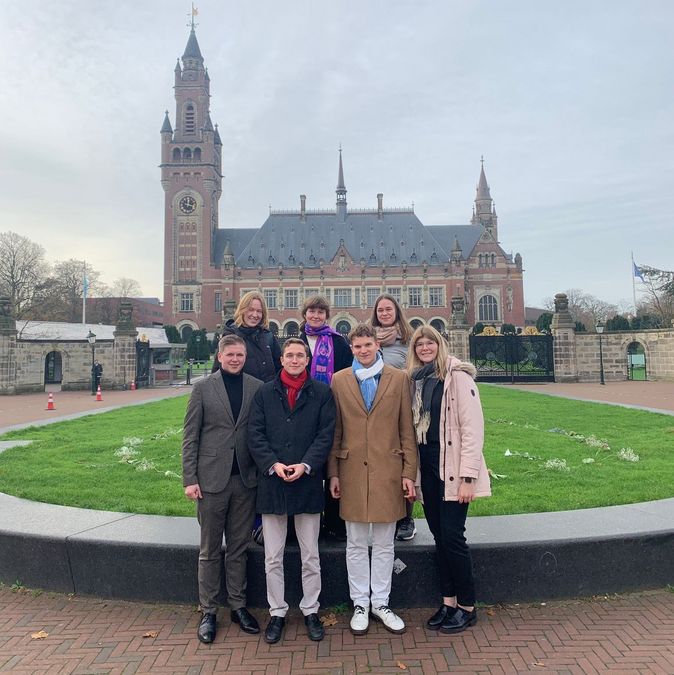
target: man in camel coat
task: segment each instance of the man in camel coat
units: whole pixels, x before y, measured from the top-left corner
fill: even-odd
[[[417,469],[417,448],[413,425],[409,379],[406,373],[383,363],[374,329],[361,323],[349,335],[354,357],[353,367],[334,374],[332,384],[337,410],[335,436],[328,463],[328,473],[332,495],[340,500],[340,515],[347,524],[347,568],[351,598],[354,604],[354,614],[349,625],[353,634],[365,634],[369,626],[369,612],[391,632],[403,633],[406,625],[388,606],[392,578],[396,522],[405,515],[405,498],[414,500]],[[368,541],[372,529],[372,561],[371,568],[368,554]]]

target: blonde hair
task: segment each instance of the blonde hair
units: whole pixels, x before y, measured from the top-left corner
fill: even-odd
[[[260,302],[262,310],[262,318],[259,325],[265,329],[269,329],[268,312],[267,307],[263,295],[258,291],[249,291],[242,296],[234,313],[234,321],[236,325],[240,327],[245,325],[243,315],[254,299]]]
[[[439,379],[444,380],[446,373],[447,365],[447,361],[449,354],[447,345],[444,339],[437,330],[430,325],[422,325],[415,330],[411,338],[408,351],[407,362],[407,371],[411,375],[413,371],[425,365],[417,356],[415,347],[417,342],[422,338],[429,339],[438,345],[438,349],[436,357],[434,361],[435,369],[435,374]]]
[[[400,340],[403,345],[408,345],[412,334],[412,328],[405,318],[399,303],[392,295],[385,293],[378,296],[374,304],[369,324],[375,327],[383,327],[377,316],[377,308],[379,303],[383,300],[388,300],[394,305],[396,316],[394,324],[396,327],[400,336]]]

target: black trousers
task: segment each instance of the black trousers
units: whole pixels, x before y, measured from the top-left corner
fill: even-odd
[[[453,501],[443,501],[444,481],[440,480],[437,466],[425,466],[422,458],[421,469],[421,484],[424,501],[424,509],[428,525],[435,540],[442,596],[447,597],[456,596],[458,604],[472,607],[475,603],[475,594],[471,555],[465,537],[465,524],[469,505]]]

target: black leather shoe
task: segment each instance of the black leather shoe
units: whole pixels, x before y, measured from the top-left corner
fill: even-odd
[[[446,617],[438,629],[444,633],[458,633],[463,631],[467,628],[477,623],[477,616],[475,608],[469,612],[458,606],[455,613]]]
[[[197,634],[199,640],[203,643],[209,644],[213,642],[216,634],[216,615],[213,613],[204,613],[198,627]]]
[[[444,622],[448,615],[453,615],[456,611],[456,607],[448,606],[443,604],[428,620],[426,623],[427,627],[432,630],[438,630],[443,622]]]
[[[284,617],[272,616],[265,630],[264,638],[267,643],[272,644],[276,643],[281,639],[283,632],[285,621]]]
[[[321,622],[317,613],[312,613],[304,617],[304,621],[307,629],[307,634],[310,639],[314,641],[321,641],[324,637],[325,633],[323,625]]]
[[[244,607],[231,611],[231,621],[239,625],[242,631],[251,634],[257,634],[261,631],[258,623],[254,616]]]

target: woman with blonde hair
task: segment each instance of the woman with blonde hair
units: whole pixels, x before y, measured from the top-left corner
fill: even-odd
[[[264,382],[272,381],[281,368],[280,358],[281,352],[279,344],[273,333],[269,330],[268,311],[263,295],[257,291],[249,291],[242,296],[234,313],[234,318],[227,321],[223,329],[222,335],[233,334],[240,336],[246,344],[246,361],[242,371]]]
[[[465,523],[470,502],[477,497],[490,496],[490,480],[483,453],[484,423],[479,393],[474,381],[476,370],[474,366],[449,355],[445,341],[433,327],[425,325],[416,329],[410,341],[408,368],[413,388],[413,417],[419,450],[419,460],[424,508],[428,524],[435,541],[443,604],[427,622],[427,628],[448,633],[457,633],[476,623],[475,595],[471,556],[465,537]]]

